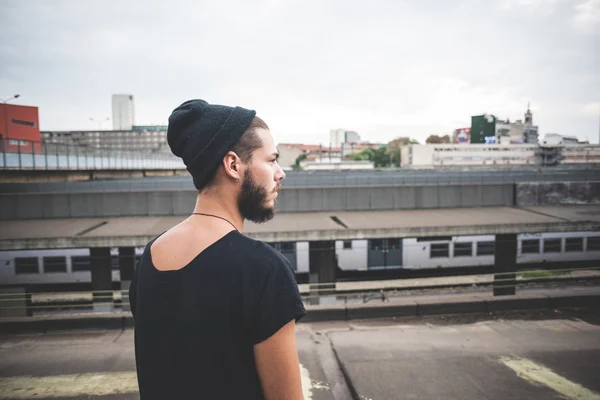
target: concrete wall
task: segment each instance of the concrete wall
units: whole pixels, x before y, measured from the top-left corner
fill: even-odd
[[[389,210],[403,209],[447,208],[493,206],[511,206],[513,201],[513,184],[475,184],[471,185],[432,185],[319,188],[285,188],[279,197],[278,210],[283,212]],[[133,192],[59,193],[12,193],[0,194],[0,220],[82,217],[148,216],[188,215],[192,210],[196,199],[196,191],[131,191]]]
[[[521,206],[549,205],[568,204],[600,204],[600,182],[530,182],[528,183],[519,183],[515,184],[516,196],[516,205]]]

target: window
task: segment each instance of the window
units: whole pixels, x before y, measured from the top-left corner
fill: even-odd
[[[454,257],[471,257],[472,255],[472,243],[470,242],[460,242],[458,243],[454,243]]]
[[[15,274],[24,274],[39,273],[39,262],[37,257],[16,257],[15,260]]]
[[[526,240],[522,240],[522,254],[539,254],[540,250],[540,240],[538,239],[528,239]]]
[[[388,239],[388,249],[396,249],[400,248],[400,239],[394,238],[390,239]]]
[[[600,236],[596,236],[592,237],[588,237],[587,240],[587,251],[600,251]]]
[[[436,244],[431,244],[430,249],[430,258],[445,258],[449,257],[449,244],[447,243],[434,243]]]
[[[35,123],[33,122],[21,120],[15,119],[11,119],[11,123],[17,125],[32,127],[35,127]]]
[[[352,241],[343,241],[343,249],[352,249]]]
[[[562,239],[558,238],[560,239],[544,239],[544,253],[560,253],[562,249]]]
[[[495,255],[495,242],[491,241],[483,241],[481,242],[477,242],[477,256]]]
[[[451,241],[453,237],[449,236],[434,236],[432,237],[421,237],[417,238],[417,242],[421,242],[440,241]]]
[[[295,242],[281,242],[280,245],[280,251],[285,252],[291,252],[295,251]]]
[[[62,256],[55,256],[53,257],[43,257],[44,272],[49,273],[66,272],[66,257]]]
[[[25,140],[21,140],[9,139],[8,141],[9,145],[14,146],[19,146],[23,147],[28,146],[29,142]]]
[[[582,252],[583,250],[583,240],[582,236],[577,238],[566,238],[565,241],[565,251],[568,252]]]
[[[72,256],[71,258],[72,270],[73,272],[86,271],[91,271],[91,261],[89,256]]]
[[[383,249],[383,241],[380,239],[374,239],[370,241],[370,246],[371,250],[379,250]]]

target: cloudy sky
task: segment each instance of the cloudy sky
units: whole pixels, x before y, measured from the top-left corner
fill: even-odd
[[[331,128],[355,130],[369,141],[388,141],[400,135],[423,140],[430,134],[448,134],[455,128],[470,126],[470,115],[489,113],[513,120],[521,118],[529,101],[542,133],[555,132],[572,135],[598,143],[600,119],[600,0],[306,0],[122,1],[0,0],[0,98],[21,94],[18,104],[39,106],[41,130],[95,129],[98,125],[88,119],[110,117],[112,93],[134,94],[137,124],[165,124],[172,109],[189,98],[201,98],[213,103],[242,106],[254,109],[269,124],[278,142],[328,143]]]

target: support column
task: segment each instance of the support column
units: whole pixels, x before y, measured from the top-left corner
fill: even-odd
[[[494,296],[509,295],[514,295],[516,292],[516,269],[517,247],[517,234],[496,234],[495,239],[494,285],[493,292]]]
[[[91,268],[91,273],[93,297],[93,304],[94,312],[108,312],[113,310],[112,281],[110,248],[90,248]]]
[[[311,241],[309,244],[309,274],[310,292],[311,296],[331,294],[335,292],[337,276],[337,263],[335,251],[335,241]],[[319,304],[319,298],[311,299],[310,304]]]
[[[135,247],[119,247],[119,264],[121,287],[121,302],[123,311],[131,311],[128,294],[131,282],[133,278],[135,263]]]

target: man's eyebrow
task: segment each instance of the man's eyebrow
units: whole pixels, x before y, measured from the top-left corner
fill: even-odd
[[[279,153],[277,152],[275,152],[270,155],[273,156],[277,159],[279,158]]]

